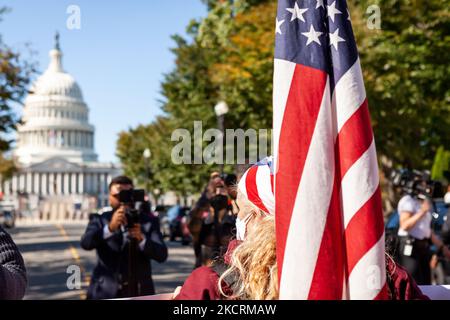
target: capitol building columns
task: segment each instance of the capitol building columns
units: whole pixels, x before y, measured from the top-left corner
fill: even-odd
[[[113,174],[119,174],[116,168],[105,167],[101,169],[97,167],[95,168],[84,168],[89,171],[79,172],[80,168],[74,168],[78,171],[63,170],[65,171],[53,170],[46,172],[26,171],[27,169],[14,175],[11,180],[1,180],[1,189],[6,197],[14,196],[13,197],[22,196],[28,198],[32,197],[57,199],[66,201],[70,200],[73,202],[80,198],[91,197],[97,201],[98,206],[106,206],[108,203],[108,186],[113,177]],[[51,169],[50,163],[46,163],[47,168]]]
[[[89,123],[89,109],[83,98],[80,87],[72,76],[64,71],[62,63],[62,53],[57,39],[55,47],[50,53],[50,63],[47,69],[31,87],[29,96],[26,98],[23,111],[23,124],[18,127],[17,146],[13,153],[18,170],[10,179],[0,177],[0,190],[4,195],[5,201],[11,201],[23,215],[37,215],[42,218],[64,218],[77,212],[87,212],[99,207],[107,205],[108,195],[107,186],[113,177],[121,173],[119,166],[113,163],[102,163],[98,161],[94,148],[95,127]]]
[[[21,193],[40,196],[57,195],[68,195],[89,193],[104,196],[108,194],[108,186],[111,181],[112,177],[107,168],[107,172],[84,173],[76,172],[61,172],[57,173],[51,172],[28,172],[15,174],[12,179],[6,180],[0,180],[0,186],[3,193],[8,196],[17,193]]]

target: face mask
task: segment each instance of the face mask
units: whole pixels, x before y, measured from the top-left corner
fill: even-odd
[[[245,238],[247,226],[248,223],[253,216],[253,214],[248,214],[243,220],[239,219],[239,216],[236,220],[236,239],[240,241],[241,241],[245,240]]]

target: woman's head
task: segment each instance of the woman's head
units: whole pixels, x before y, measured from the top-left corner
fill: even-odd
[[[273,300],[278,299],[278,282],[276,254],[275,220],[273,215],[259,215],[252,223],[248,229],[246,238],[232,253],[229,269],[219,278],[219,289],[222,295],[228,298],[243,300]],[[237,279],[231,289],[233,293],[232,296],[227,297],[222,288],[222,282],[230,275]]]
[[[271,156],[262,160],[247,170],[239,181],[237,188],[242,195],[262,211],[269,214],[275,214],[274,182],[273,169],[273,161]]]
[[[236,223],[236,236],[237,240],[244,240],[247,234],[253,227],[256,224],[264,217],[268,215],[262,211],[251,202],[247,198],[242,192],[238,190],[237,195],[236,204],[238,208],[238,211]]]
[[[244,240],[247,229],[251,228],[251,226],[266,215],[274,214],[274,206],[273,181],[272,158],[270,157],[264,159],[246,171],[240,180],[237,186],[237,198],[236,203],[239,210],[238,212],[236,226],[238,240]]]
[[[237,188],[237,198],[236,203],[239,210],[236,225],[238,240],[244,240],[232,253],[229,269],[221,276],[219,283],[219,290],[224,295],[221,285],[225,278],[232,274],[237,280],[232,286],[233,296],[228,298],[241,299],[269,300],[278,298],[278,285],[277,274],[275,229],[273,183],[271,165],[271,158],[267,158],[249,169],[242,177]]]

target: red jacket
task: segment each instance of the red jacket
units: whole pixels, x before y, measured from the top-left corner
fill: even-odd
[[[219,275],[210,267],[202,266],[193,271],[191,275],[186,280],[179,294],[174,300],[219,300],[223,298],[218,289],[218,285]],[[234,250],[241,242],[237,240],[232,240],[228,246],[227,252],[224,257],[224,261],[227,265],[230,263],[231,255]],[[226,294],[231,294],[232,292],[230,288],[223,282],[222,289]]]
[[[428,296],[425,296],[417,285],[415,281],[405,268],[401,266],[396,263],[391,259],[387,259],[387,268],[388,278],[391,277],[388,280],[390,300],[429,300]]]
[[[220,294],[218,288],[218,284],[219,276],[212,268],[203,266],[197,269],[188,277],[183,286],[180,293],[174,300],[219,300],[223,298]],[[414,280],[406,270],[391,260],[387,258],[387,271],[390,276],[388,281],[390,297],[391,300],[430,300],[420,290]],[[235,240],[230,242],[227,253],[224,258],[225,263],[229,264],[231,253],[241,243]],[[230,288],[223,284],[222,288],[225,293],[230,294],[231,292]]]

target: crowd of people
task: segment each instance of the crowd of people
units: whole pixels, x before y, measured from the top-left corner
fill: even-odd
[[[234,174],[223,175],[217,172],[212,173],[200,198],[190,212],[188,226],[191,235],[195,257],[195,268],[182,287],[177,288],[173,294],[173,300],[245,300],[249,299],[262,300],[278,299],[278,272],[276,255],[275,217],[273,210],[275,201],[272,189],[271,172],[272,159],[268,158],[257,164],[259,170],[267,170],[266,179],[252,179],[246,171],[239,180]],[[161,263],[168,259],[168,250],[161,233],[159,218],[151,213],[149,202],[145,200],[137,211],[132,204],[121,202],[121,192],[134,190],[133,181],[127,177],[121,176],[111,180],[109,197],[110,207],[91,215],[86,230],[81,239],[81,247],[86,250],[97,250],[97,264],[93,271],[87,295],[87,299],[107,299],[153,295],[155,290],[152,278],[151,259]],[[432,231],[431,224],[433,208],[430,199],[417,197],[413,194],[405,194],[397,204],[400,224],[398,234],[399,244],[393,254],[386,253],[386,264],[387,286],[390,299],[395,300],[428,299],[417,286],[431,284],[430,262],[432,258],[430,246],[434,245],[437,254],[449,260],[450,218],[444,225],[442,234],[438,236]],[[0,228],[0,299],[21,299],[25,292],[27,281],[23,259],[11,238],[4,230]],[[260,192],[266,195],[264,201],[259,197]],[[450,186],[445,199],[450,200]],[[134,209],[137,213],[134,219],[131,213]]]

